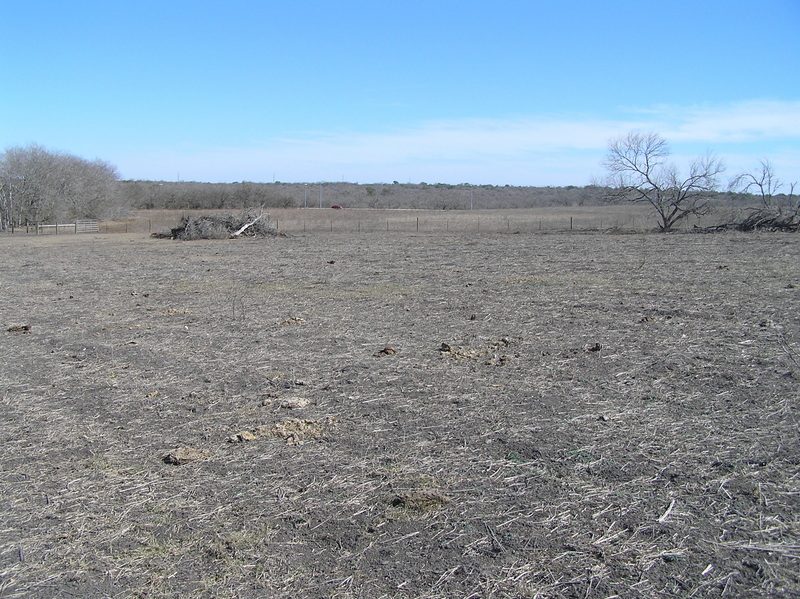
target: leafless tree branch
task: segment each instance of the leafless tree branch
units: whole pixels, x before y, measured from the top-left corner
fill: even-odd
[[[692,215],[703,215],[709,213],[712,207],[709,201],[709,194],[717,189],[720,176],[725,168],[721,160],[710,152],[690,163],[688,177],[682,178],[676,165],[668,161],[670,154],[667,142],[657,134],[634,131],[610,141],[603,165],[610,173],[608,184],[617,199],[649,204],[657,213],[659,229],[664,232],[669,232],[681,221]]]

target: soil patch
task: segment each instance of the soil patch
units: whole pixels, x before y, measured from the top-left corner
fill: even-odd
[[[800,429],[800,238],[793,234],[640,235],[424,233],[298,234],[290,238],[171,243],[140,236],[0,236],[4,265],[0,298],[0,494],[0,595],[12,597],[459,597],[784,597],[800,595]]]

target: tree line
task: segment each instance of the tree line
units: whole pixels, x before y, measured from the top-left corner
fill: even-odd
[[[10,148],[0,154],[0,223],[4,230],[9,227],[82,218],[110,219],[124,214],[128,208],[119,202],[118,185],[119,175],[116,167],[102,160],[88,160],[66,153],[48,150],[37,144],[27,146]]]
[[[603,190],[597,186],[527,187],[435,183],[387,183],[361,184],[344,182],[296,183],[260,183],[250,182],[224,183],[206,183],[183,181],[120,181],[120,192],[132,208],[138,209],[239,209],[259,206],[289,208],[329,208],[334,205],[346,208],[456,210],[596,205],[602,201]]]
[[[754,171],[737,175],[724,187],[722,177],[725,168],[721,160],[710,153],[691,162],[685,172],[669,160],[670,152],[666,140],[654,133],[633,132],[609,141],[608,152],[603,163],[609,173],[607,179],[588,186],[533,187],[432,183],[377,183],[373,184],[339,183],[256,183],[252,182],[220,183],[121,180],[116,167],[102,160],[87,160],[67,153],[48,150],[36,144],[6,149],[0,156],[0,225],[3,229],[28,224],[67,222],[80,218],[108,220],[127,216],[131,210],[162,209],[243,209],[255,207],[358,208],[459,210],[470,209],[507,209],[564,206],[588,206],[606,203],[642,203],[651,207],[657,216],[659,229],[667,233],[693,215],[701,216],[721,207],[737,210],[741,224],[758,226],[787,224],[795,229],[800,221],[800,203],[794,194],[795,184],[785,185],[778,178],[771,163],[765,158]]]

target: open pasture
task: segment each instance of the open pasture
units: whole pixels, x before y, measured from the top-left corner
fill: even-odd
[[[395,209],[350,209],[334,210],[327,207],[322,209],[270,208],[266,210],[273,226],[286,233],[297,234],[316,232],[362,233],[515,233],[592,232],[647,232],[657,229],[657,222],[651,209],[643,205],[616,204],[608,205],[545,207],[527,209],[435,210]],[[178,225],[182,217],[214,214],[228,215],[239,211],[228,209],[210,210],[206,209],[180,210],[135,210],[128,219],[99,222],[99,228],[101,233],[149,233],[166,231]],[[725,207],[703,217],[692,216],[680,225],[683,230],[733,221],[740,216],[736,207]],[[57,228],[51,224],[40,231],[44,234],[73,234],[75,224],[63,224]],[[15,235],[36,235],[36,227],[16,228]]]
[[[800,433],[798,427],[800,363],[800,237],[780,234],[648,235],[379,232],[316,232],[266,240],[172,242],[139,235],[1,236],[0,351],[0,597],[298,597],[429,598],[783,597],[800,595]]]

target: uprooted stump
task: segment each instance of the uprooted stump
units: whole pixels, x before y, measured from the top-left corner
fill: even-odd
[[[286,235],[278,231],[270,222],[268,214],[262,212],[244,211],[239,214],[184,216],[177,227],[173,228],[168,232],[153,233],[151,237],[184,240],[217,239],[226,239],[242,237],[260,238],[271,237],[286,237]]]

